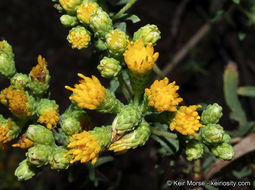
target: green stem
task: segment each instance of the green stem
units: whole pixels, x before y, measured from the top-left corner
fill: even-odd
[[[122,72],[118,75],[118,80],[122,89],[124,95],[127,100],[130,101],[132,97],[132,92],[129,85],[127,84],[123,77]]]
[[[177,137],[177,135],[173,133],[162,131],[152,128],[151,129],[151,133],[157,135],[158,136],[162,136],[171,138],[176,139]]]
[[[119,12],[112,17],[112,20],[116,20],[117,19],[125,12],[131,7],[132,7],[132,5],[137,1],[135,0],[130,0]]]
[[[239,4],[238,8],[251,20],[254,25],[255,25],[255,19],[253,15],[248,11],[241,6]]]
[[[156,63],[155,63],[153,67],[154,72],[161,78],[164,78],[165,77],[163,73],[159,67],[158,67]]]

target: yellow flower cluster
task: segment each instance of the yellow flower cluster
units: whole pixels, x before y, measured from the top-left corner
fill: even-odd
[[[9,87],[3,90],[2,91],[0,95],[0,102],[5,105],[7,105],[9,106],[9,110],[13,112],[19,116],[30,116],[27,105],[26,106],[27,101],[27,97],[25,94],[23,89],[13,89],[13,86],[9,86]]]
[[[68,38],[68,40],[71,44],[73,48],[77,48],[79,50],[84,48],[87,47],[90,41],[90,35],[86,32],[74,30],[73,30],[69,33]]]
[[[43,58],[40,54],[38,57],[38,64],[32,68],[30,75],[30,76],[32,80],[36,79],[41,82],[44,83],[46,78],[47,72],[47,63],[45,59],[46,58]]]
[[[92,78],[87,77],[79,73],[78,76],[82,78],[84,80],[79,80],[80,84],[75,84],[74,88],[68,87],[70,86],[65,86],[65,88],[71,91],[73,91],[74,95],[72,95],[72,96],[68,98],[77,102],[79,107],[88,109],[93,110],[100,106],[104,99],[106,91],[104,87],[102,86],[100,82],[96,77],[92,75]]]
[[[89,2],[85,2],[81,4],[77,9],[77,18],[83,23],[87,24],[89,23],[89,19],[92,13],[98,9],[99,8],[97,4],[95,3]]]
[[[28,139],[26,133],[22,135],[20,139],[19,139],[17,143],[13,144],[12,147],[18,147],[22,149],[27,149],[33,146],[35,144],[30,140]]]
[[[82,163],[87,162],[91,160],[91,164],[95,164],[98,158],[99,153],[101,149],[101,148],[96,137],[88,132],[87,131],[83,131],[82,133],[76,134],[72,136],[70,144],[69,143],[68,147],[70,150],[64,156],[71,155],[73,159],[70,163],[75,163],[73,162],[79,161]]]
[[[3,126],[0,126],[0,143],[4,143],[8,142],[12,140],[12,135],[8,135],[9,130],[12,128],[12,124],[11,121],[8,121],[8,125],[7,127]]]
[[[49,111],[42,113],[44,114],[41,114],[38,120],[39,123],[46,124],[46,127],[51,130],[53,126],[54,128],[57,124],[59,120],[59,117],[58,112],[56,108],[52,108],[54,109],[48,110]]]
[[[72,9],[78,5],[79,5],[80,1],[81,0],[59,0],[60,5],[66,10]]]
[[[173,120],[170,124],[170,130],[172,130],[173,132],[174,129],[183,135],[188,135],[197,136],[196,130],[197,131],[198,131],[200,127],[205,127],[199,121],[200,117],[197,111],[196,110],[197,108],[201,108],[201,105],[193,105],[188,107],[186,106],[181,106],[177,112],[176,113]]]
[[[175,81],[169,84],[168,85],[169,81],[168,78],[165,77],[164,79],[159,81],[157,80],[151,85],[150,89],[146,88],[145,91],[146,95],[148,96],[149,104],[149,105],[153,107],[159,112],[168,111],[172,111],[172,112],[177,110],[176,107],[183,99],[178,96],[180,95],[176,92],[179,88],[179,86],[175,85]]]
[[[154,49],[152,44],[150,43],[145,47],[143,40],[142,38],[141,40],[134,42],[136,43],[130,42],[128,44],[128,48],[123,55],[124,57],[124,59],[128,67],[132,72],[142,75],[147,72],[151,70],[153,68],[154,64],[158,58],[159,54],[158,52],[154,53]]]

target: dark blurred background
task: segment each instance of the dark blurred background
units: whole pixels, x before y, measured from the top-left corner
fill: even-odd
[[[220,19],[212,25],[210,30],[204,35],[196,46],[189,51],[186,55],[167,76],[171,81],[175,80],[180,87],[179,93],[186,105],[202,103],[207,104],[217,102],[224,107],[224,117],[221,122],[228,129],[234,129],[236,124],[231,122],[228,117],[229,111],[225,104],[223,92],[223,83],[222,78],[225,66],[231,60],[237,63],[239,71],[241,85],[255,85],[254,75],[255,69],[255,56],[254,52],[255,46],[254,27],[247,25],[247,18],[243,13],[223,0],[217,1],[213,7],[209,1],[197,0],[139,0],[128,12],[136,15],[142,20],[134,24],[128,21],[127,30],[131,34],[142,26],[148,24],[156,24],[161,32],[161,39],[154,48],[160,55],[157,63],[160,68],[164,68],[202,26],[210,22],[216,15],[218,9],[228,9],[232,24],[225,18]],[[46,58],[51,77],[51,83],[50,88],[51,96],[60,106],[61,114],[70,104],[69,98],[70,92],[65,89],[65,85],[72,85],[78,81],[77,73],[79,72],[89,76],[93,74],[103,80],[96,68],[98,63],[94,56],[93,47],[81,51],[72,49],[66,39],[69,29],[62,26],[59,20],[60,16],[50,0],[39,1],[29,0],[24,1],[18,0],[2,1],[0,3],[0,39],[6,39],[12,46],[14,51],[17,71],[23,73],[29,73],[31,69],[37,62],[38,53]],[[114,161],[99,167],[96,174],[101,179],[98,189],[106,189],[118,181],[119,186],[122,190],[129,189],[159,189],[169,179],[190,177],[181,171],[187,166],[184,161],[180,159],[178,164],[174,167],[169,164],[171,160],[175,160],[179,158],[161,158],[157,153],[158,144],[151,139],[146,146],[130,151],[126,154],[114,157]],[[41,189],[94,189],[93,182],[85,182],[88,178],[88,170],[79,165],[71,167],[69,171],[51,171],[48,167],[31,180],[20,183],[15,182],[16,178],[13,173],[19,162],[23,159],[24,151],[10,148],[4,151],[6,155],[15,155],[11,164],[8,156],[3,156],[0,166],[0,170],[5,170],[5,177],[0,177],[0,182],[8,185],[0,187],[4,189],[26,189],[30,190]],[[254,118],[254,103],[249,99],[242,98],[242,102],[249,119]],[[94,124],[109,124],[111,120],[106,118],[102,119],[96,114],[92,113]],[[0,78],[0,89],[6,88],[9,84],[7,79]],[[110,9],[117,10],[122,7],[112,8],[117,1],[108,0],[106,3]],[[8,109],[0,105],[1,113],[8,115]],[[244,39],[240,40],[241,33],[246,35]],[[7,167],[9,173],[7,178]]]

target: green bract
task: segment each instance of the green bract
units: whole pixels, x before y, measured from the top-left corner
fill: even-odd
[[[117,76],[121,69],[121,67],[119,61],[113,58],[104,57],[100,62],[100,63],[97,67],[97,68],[101,74],[102,77],[109,78]]]
[[[200,129],[201,131],[202,136],[203,140],[206,144],[214,144],[221,143],[223,140],[224,132],[223,127],[218,124],[209,124],[205,127]]]
[[[49,157],[51,156],[53,149],[51,146],[38,144],[28,149],[28,152],[26,154],[28,163],[37,167],[40,167],[44,165],[48,164]]]
[[[27,137],[32,141],[37,144],[54,145],[55,143],[54,138],[52,132],[44,127],[45,126],[39,125],[30,125],[27,130]]]
[[[223,114],[222,111],[222,107],[220,106],[216,103],[215,103],[211,105],[208,105],[206,109],[202,112],[201,118],[201,122],[204,124],[214,124],[218,123],[220,118],[221,118]]]
[[[203,153],[203,144],[200,142],[196,140],[193,140],[191,141],[187,144],[185,152],[188,160],[190,161],[198,159],[202,157]]]
[[[234,157],[235,153],[233,148],[230,144],[226,143],[222,143],[215,146],[212,146],[211,148],[211,152],[217,157],[223,160],[230,160]]]
[[[31,166],[28,163],[27,159],[23,160],[23,161],[18,164],[20,165],[16,168],[15,173],[15,177],[16,175],[19,181],[23,180],[27,180],[33,177],[36,173],[35,169]]]
[[[145,45],[150,44],[148,43],[152,43],[154,46],[156,43],[161,37],[160,34],[162,33],[157,29],[159,28],[155,25],[147,24],[147,25],[142,27],[137,31],[134,33],[133,39],[134,41],[138,40],[143,39]]]

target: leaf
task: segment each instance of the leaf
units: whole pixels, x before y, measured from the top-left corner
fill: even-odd
[[[111,156],[106,156],[104,157],[100,157],[97,161],[94,166],[95,168],[108,162],[109,162],[113,161],[113,157]]]
[[[239,4],[240,4],[240,0],[233,0],[234,3]]]
[[[208,156],[203,163],[202,166],[204,170],[204,172],[206,175],[209,170],[211,168],[209,167],[212,163],[216,161],[216,158],[213,156]]]
[[[219,18],[222,18],[220,17],[224,14],[224,10],[218,10],[215,15],[210,21],[212,23],[216,22]]]
[[[122,22],[118,24],[117,27],[118,29],[126,33],[126,22]]]
[[[242,86],[244,87],[239,87],[237,91],[238,94],[244,96],[255,97],[255,86]]]
[[[238,72],[235,64],[233,63],[229,63],[226,68],[224,72],[224,94],[226,102],[228,106],[231,110],[230,118],[239,122],[239,125],[244,126],[247,124],[247,120],[246,115],[240,104],[237,93],[238,79]]]
[[[126,20],[130,20],[133,22],[131,23],[136,23],[140,21],[140,18],[138,16],[134,15],[129,15],[126,19]]]
[[[127,4],[130,0],[121,0],[117,3],[115,4],[117,5],[123,5]]]
[[[120,85],[118,80],[116,76],[115,78],[113,78],[110,82],[110,86],[109,90],[114,93],[118,88],[119,86]]]
[[[162,140],[162,139],[155,135],[150,136],[161,145],[168,153],[173,154],[174,153],[172,149],[169,147],[167,143]]]
[[[233,169],[233,173],[232,171],[233,175],[239,179],[243,178],[244,177],[249,176],[251,173],[251,169],[247,168],[248,167],[243,167],[240,171],[234,170]]]

